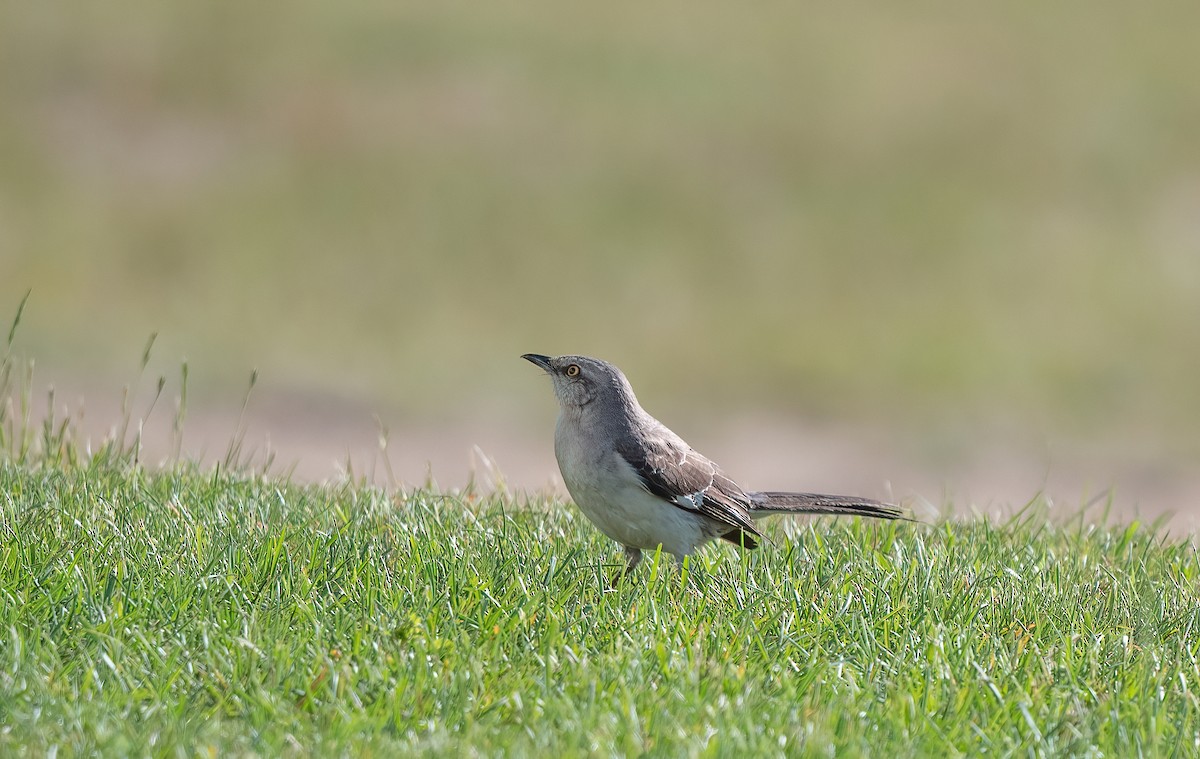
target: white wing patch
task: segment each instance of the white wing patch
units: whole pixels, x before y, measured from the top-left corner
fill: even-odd
[[[690,494],[681,494],[676,496],[673,500],[675,504],[692,511],[700,511],[707,492],[715,484],[716,470],[711,462],[707,462],[710,470],[710,479],[708,484],[700,490]],[[688,451],[685,447],[680,462],[680,467],[687,461]]]

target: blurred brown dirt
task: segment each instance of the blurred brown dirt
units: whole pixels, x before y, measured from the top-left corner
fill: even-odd
[[[1164,461],[1152,455],[1066,444],[945,443],[933,446],[904,431],[815,425],[801,420],[742,413],[718,420],[663,419],[748,488],[840,492],[903,501],[921,519],[930,520],[942,513],[1006,515],[1042,494],[1055,512],[1067,518],[1086,506],[1099,517],[1111,497],[1111,514],[1121,521],[1163,519],[1174,534],[1200,532],[1200,473],[1183,462]],[[181,455],[210,465],[222,460],[242,424],[242,456],[250,469],[288,475],[304,483],[335,482],[351,477],[383,486],[414,487],[430,482],[441,488],[462,488],[471,483],[485,491],[565,493],[553,455],[553,416],[549,413],[533,420],[493,413],[470,419],[416,419],[378,410],[361,401],[328,394],[267,387],[255,390],[240,422],[240,403],[193,402],[186,413]],[[122,390],[60,380],[54,393],[57,417],[69,413],[93,448],[120,427]],[[174,401],[164,396],[140,427],[143,462],[152,466],[170,459],[174,446]],[[46,395],[34,398],[33,418],[45,418]],[[150,402],[144,391],[133,404],[135,420]],[[126,438],[131,441],[140,429],[135,421]]]

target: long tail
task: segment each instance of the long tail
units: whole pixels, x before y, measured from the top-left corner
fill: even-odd
[[[909,519],[903,510],[895,505],[863,498],[809,493],[783,492],[756,492],[748,493],[754,506],[750,513],[755,518],[777,514],[810,514],[853,515],[886,519]]]

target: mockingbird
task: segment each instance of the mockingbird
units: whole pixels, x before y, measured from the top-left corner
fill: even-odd
[[[629,381],[617,367],[599,359],[574,355],[553,357],[527,353],[521,357],[544,369],[551,378],[560,409],[555,431],[555,453],[565,485],[582,512],[605,534],[625,547],[627,574],[640,562],[642,551],[660,546],[680,560],[717,537],[748,549],[756,548],[762,535],[753,520],[776,514],[823,514],[867,516],[888,519],[903,518],[903,512],[893,505],[862,498],[808,493],[746,491],[639,405]]]

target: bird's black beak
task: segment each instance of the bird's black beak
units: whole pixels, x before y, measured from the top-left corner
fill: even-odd
[[[551,357],[543,355],[530,353],[528,354],[524,354],[520,357],[540,367],[545,371],[550,372],[551,370]]]

